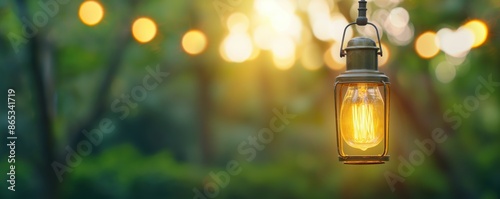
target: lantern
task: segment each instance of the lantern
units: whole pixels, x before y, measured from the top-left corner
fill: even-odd
[[[359,1],[359,15],[356,22],[351,23],[345,27],[340,53],[341,58],[346,56],[346,71],[338,76],[334,85],[335,99],[335,109],[337,140],[337,145],[339,156],[339,161],[349,164],[380,164],[389,160],[388,151],[390,92],[390,85],[389,78],[383,73],[378,71],[378,55],[383,56],[377,27],[373,24],[368,22],[366,16],[366,1]],[[370,25],[374,27],[377,33],[379,48],[373,40],[365,37],[360,37],[354,38],[349,41],[345,50],[343,49],[344,37],[346,30],[350,25],[359,25],[361,26]]]

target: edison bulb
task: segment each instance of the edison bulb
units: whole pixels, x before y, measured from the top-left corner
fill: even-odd
[[[384,136],[384,102],[378,87],[376,84],[362,83],[358,83],[356,84],[349,84],[341,108],[340,117],[342,118],[341,129],[341,134],[344,141],[350,146],[364,151],[379,144],[382,140]]]

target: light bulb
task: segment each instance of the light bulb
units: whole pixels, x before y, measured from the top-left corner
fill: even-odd
[[[354,148],[360,149],[364,151],[369,148],[376,146],[381,142],[384,136],[384,102],[378,87],[376,84],[364,83],[358,83],[356,84],[349,84],[341,108],[340,116],[343,122],[340,125],[342,138],[348,145]]]

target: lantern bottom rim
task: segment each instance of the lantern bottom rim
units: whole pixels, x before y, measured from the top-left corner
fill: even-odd
[[[389,155],[384,155],[386,156],[339,156],[339,161],[343,162],[345,164],[359,165],[374,164],[383,164],[387,161],[389,161]]]

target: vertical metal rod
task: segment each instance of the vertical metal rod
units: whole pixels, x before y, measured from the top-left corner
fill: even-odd
[[[338,107],[339,99],[342,94],[341,91],[342,91],[342,87],[339,95],[338,91],[339,81],[335,82],[334,89],[335,107],[335,112],[336,128],[337,146],[339,156],[344,157],[345,155],[343,152],[342,140],[341,139],[340,130],[339,126],[340,122],[338,111]]]
[[[384,151],[382,155],[382,156],[386,156],[388,153],[388,148],[389,142],[388,144],[389,136],[389,130],[388,126],[389,114],[390,108],[389,110],[390,104],[390,90],[389,83],[382,81],[382,82],[384,86],[384,98],[385,96],[384,111]]]

